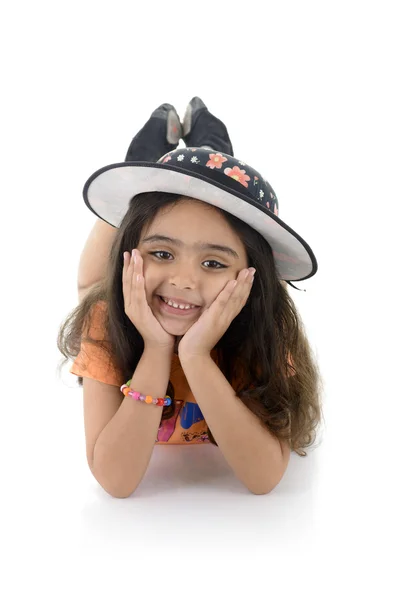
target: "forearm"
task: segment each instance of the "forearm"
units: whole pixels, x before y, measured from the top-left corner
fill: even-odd
[[[163,407],[149,404],[134,399],[130,396],[125,396],[118,410],[100,434],[95,445],[94,451],[93,472],[97,480],[107,492],[118,497],[126,497],[132,494],[142,479],[148,466],[157,436],[162,414]],[[130,387],[141,393],[155,397],[165,397],[170,374],[172,350],[155,350],[145,349],[133,375]]]
[[[275,487],[283,475],[283,459],[281,446],[279,440],[271,434],[265,425],[261,423],[260,419],[250,411],[236,395],[233,389],[221,371],[209,355],[202,357],[180,357],[181,363],[192,392],[217,443],[226,460],[233,470],[235,474],[250,491],[256,494],[265,494]]]

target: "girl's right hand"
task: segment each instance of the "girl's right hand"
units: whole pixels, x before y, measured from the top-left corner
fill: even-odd
[[[145,347],[152,347],[173,349],[175,344],[175,337],[167,332],[156,319],[147,302],[145,291],[143,272],[143,260],[139,251],[135,249],[136,264],[132,255],[128,252],[124,252],[124,261],[122,278],[125,313],[129,318],[141,335],[144,341]],[[137,278],[138,274],[140,278],[138,282]]]

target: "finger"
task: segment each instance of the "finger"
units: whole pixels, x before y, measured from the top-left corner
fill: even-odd
[[[130,305],[131,295],[131,286],[132,260],[131,253],[127,251],[124,254],[124,261],[123,268],[122,281],[124,301],[127,307]]]
[[[238,278],[238,282],[243,284],[244,285],[240,286],[242,291],[244,290],[248,291],[248,290],[253,282],[254,278],[254,274],[256,270],[253,268],[249,269],[245,269],[240,272]]]
[[[133,292],[136,288],[137,277],[136,276],[139,272],[139,257],[136,249],[132,250],[132,269],[131,282],[132,290]]]
[[[135,248],[135,257],[134,268],[132,278],[132,292],[135,297],[135,302],[137,303],[143,300],[144,285],[143,270],[143,260],[141,256],[139,251]]]
[[[229,302],[235,290],[238,286],[238,280],[230,280],[223,289],[217,297],[215,302],[219,304],[220,309],[223,309]]]
[[[137,282],[136,276],[139,271],[137,250],[133,249],[129,257],[129,263],[126,274],[126,279],[127,301],[128,305],[131,305],[137,288]]]
[[[241,296],[243,292],[243,284],[247,283],[248,274],[246,272],[246,268],[245,270],[240,271],[236,279],[237,280],[231,280],[227,285],[225,289],[230,293],[229,298],[237,298]]]
[[[229,297],[230,300],[242,302],[244,298],[248,299],[247,298],[251,290],[253,281],[254,280],[253,273],[247,269],[243,269],[239,274],[235,282],[232,282],[231,293]]]

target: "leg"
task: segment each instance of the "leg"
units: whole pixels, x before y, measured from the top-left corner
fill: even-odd
[[[135,161],[155,162],[165,154],[177,147],[182,133],[180,121],[175,109],[172,105],[165,103],[156,109],[143,127],[132,140],[129,147],[124,162]],[[107,263],[112,244],[118,230],[98,217],[86,241],[80,257],[78,272],[78,290],[79,302],[83,299],[89,288],[104,277]]]
[[[78,296],[80,302],[90,287],[104,277],[110,250],[118,229],[98,218],[88,236],[81,254],[78,271]]]
[[[232,144],[225,124],[219,119],[209,112],[203,101],[198,97],[193,97],[186,110],[183,121],[183,139],[187,147],[205,147],[218,152],[222,152],[234,157]]]
[[[160,158],[177,147],[182,133],[181,125],[178,114],[172,105],[164,103],[153,112],[148,120],[140,131],[133,138],[126,154],[125,161],[135,161],[156,162]]]

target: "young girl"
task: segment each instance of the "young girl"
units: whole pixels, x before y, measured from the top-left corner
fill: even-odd
[[[278,201],[272,188],[259,172],[235,158],[226,127],[196,96],[189,104],[182,125],[173,105],[163,104],[133,139],[124,162],[109,165],[95,172],[86,182],[83,193],[86,206],[99,217],[82,253],[79,272],[79,304],[69,315],[59,330],[58,347],[65,357],[75,359],[70,370],[83,388],[87,461],[94,476],[107,493],[122,498],[131,495],[144,476],[155,444],[216,444],[244,486],[257,495],[270,492],[284,476],[291,450],[304,457],[304,448],[313,444],[322,415],[321,400],[322,380],[300,318],[286,288],[286,280],[305,280],[317,272],[317,262],[311,249],[303,239],[278,217]],[[182,137],[187,148],[176,149]]]

